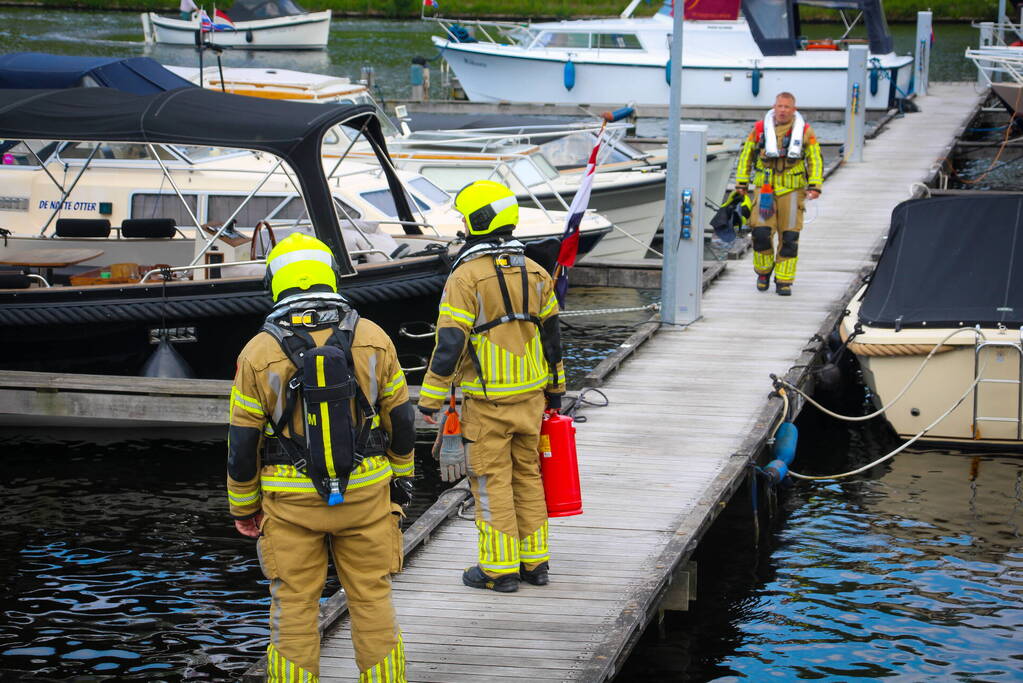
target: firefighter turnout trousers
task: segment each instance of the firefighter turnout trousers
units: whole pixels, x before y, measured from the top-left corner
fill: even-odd
[[[802,230],[806,199],[806,189],[796,189],[774,197],[774,214],[766,219],[760,216],[759,211],[760,189],[753,195],[753,210],[750,222],[754,254],[754,268],[757,274],[764,275],[774,271],[776,283],[792,283],[795,278],[798,255],[798,244],[800,232]]]
[[[317,629],[319,604],[326,578],[328,552],[332,557],[341,583],[347,594],[354,650],[361,683],[406,683],[404,649],[391,598],[390,574],[401,570],[402,546],[398,509],[391,502],[387,482],[348,491],[344,503],[329,507],[318,496],[289,492],[264,492],[262,505],[265,515],[258,544],[259,558],[264,573],[270,582],[270,643],[267,660],[267,680],[271,682],[302,683],[319,680],[320,637]]]
[[[538,444],[545,399],[541,391],[524,394],[521,402],[496,404],[486,400],[467,398],[463,404],[462,428],[468,451],[468,469],[472,492],[476,501],[475,519],[478,530],[478,565],[491,578],[518,573],[520,562],[530,571],[549,559],[547,511],[539,466]]]

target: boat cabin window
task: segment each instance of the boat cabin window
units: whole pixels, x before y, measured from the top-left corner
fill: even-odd
[[[454,192],[475,180],[488,179],[493,176],[493,167],[489,166],[424,166],[419,169],[421,174],[440,187],[449,192]]]
[[[140,143],[115,143],[84,141],[66,143],[60,150],[59,155],[61,159],[88,159],[95,148],[100,147],[93,160],[151,160],[151,156],[148,145]],[[178,160],[171,152],[159,145],[153,145],[160,160]]]
[[[574,32],[559,32],[550,31],[542,33],[537,41],[537,45],[541,47],[556,48],[588,48],[590,37],[588,33]]]
[[[753,37],[764,56],[774,56],[795,55],[797,42],[795,23],[795,13],[792,6],[793,0],[742,0],[742,12],[748,23]]]
[[[290,204],[292,200],[287,200],[281,196],[256,195],[249,199],[235,218],[235,225],[242,228],[252,228],[260,221],[286,217],[277,215],[277,208],[284,208],[284,204]],[[247,195],[209,195],[207,209],[207,222],[224,223],[232,216],[245,199]],[[297,198],[302,207],[304,213],[304,204],[301,199]]]
[[[608,33],[606,34],[593,34],[593,46],[599,49],[642,49],[642,46],[637,36],[633,34]]]
[[[398,218],[398,213],[393,196],[389,188],[361,193],[360,196],[375,207],[390,217],[394,218]],[[426,211],[431,208],[417,197],[411,197],[420,211]]]
[[[546,182],[549,177],[545,177],[543,167],[539,168],[534,163],[532,157],[528,158],[520,158],[510,162],[508,165],[516,178],[525,186],[530,187]],[[556,177],[558,172],[551,169]],[[543,164],[548,168],[550,168],[550,164]]]
[[[517,27],[507,32],[507,36],[513,43],[523,47],[529,47],[535,40],[539,32],[523,27]]]
[[[131,196],[130,217],[134,219],[145,218],[172,218],[177,226],[189,226],[194,224],[178,195],[173,193],[164,194],[152,193],[136,193]],[[198,198],[196,194],[184,194],[183,197],[193,215],[197,215]]]
[[[307,211],[302,197],[292,197],[273,214],[273,219],[278,220],[299,220],[307,217]]]
[[[38,166],[41,160],[44,164],[54,152],[58,146],[57,142],[37,140],[26,141],[14,140],[1,140],[0,145],[0,165],[31,166]]]
[[[425,177],[418,176],[409,180],[408,184],[414,189],[436,205],[444,204],[451,200],[450,195]]]
[[[251,154],[249,150],[203,146],[183,145],[174,145],[174,150],[191,162],[199,162],[231,156],[243,154]]]

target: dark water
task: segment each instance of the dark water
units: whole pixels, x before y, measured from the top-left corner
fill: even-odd
[[[241,674],[266,649],[268,599],[252,541],[237,534],[228,515],[224,485],[226,443],[138,439],[99,444],[27,433],[6,438],[0,496],[4,503],[5,523],[0,526],[0,680],[228,680]],[[582,376],[622,341],[650,314],[634,312],[605,316],[570,317],[564,334],[570,381],[577,388]],[[568,308],[579,310],[640,306],[652,300],[654,292],[580,287],[569,292]],[[419,516],[444,488],[425,442],[417,447],[417,498],[409,512],[409,523]],[[340,586],[331,578],[323,595],[331,595]]]
[[[898,455],[895,460],[841,483],[798,484],[779,495],[773,520],[760,513],[764,531],[757,546],[752,530],[749,491],[742,491],[715,523],[694,557],[698,564],[698,597],[690,612],[667,614],[663,631],[650,627],[617,681],[800,680],[1021,681],[1023,673],[1023,458],[997,453],[966,454],[947,450],[919,450]],[[794,470],[809,474],[831,474],[867,464],[899,444],[885,423],[877,421],[850,428],[821,417],[808,407],[799,420],[800,444]]]

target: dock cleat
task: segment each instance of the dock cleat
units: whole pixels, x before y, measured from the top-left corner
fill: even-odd
[[[473,566],[463,571],[462,580],[465,585],[470,587],[482,589],[488,589],[504,593],[516,592],[519,587],[519,577],[515,574],[509,574],[495,578],[488,577],[478,566]]]
[[[758,274],[757,279],[757,291],[765,291],[769,288],[770,278],[770,274]]]
[[[531,570],[527,570],[524,564],[520,564],[520,569],[519,573],[521,580],[535,586],[544,586],[549,584],[549,562],[544,562]]]
[[[792,292],[792,283],[775,281],[776,293],[781,296],[791,296]]]

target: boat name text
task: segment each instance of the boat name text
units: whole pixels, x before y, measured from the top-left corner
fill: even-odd
[[[74,201],[76,202],[67,201],[61,202],[57,200],[40,200],[38,209],[55,209],[83,211],[96,211],[98,207],[98,202]]]

